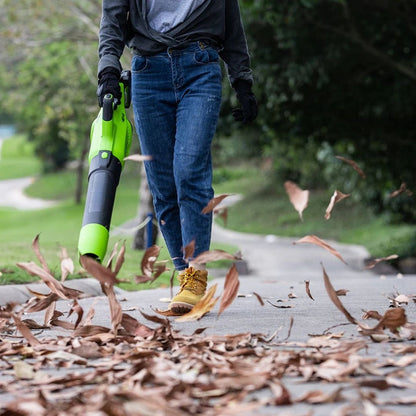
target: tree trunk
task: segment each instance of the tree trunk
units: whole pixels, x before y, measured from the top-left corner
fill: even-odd
[[[84,165],[85,159],[89,149],[88,150],[88,145],[90,141],[89,135],[85,133],[85,137],[82,146],[81,154],[79,162],[77,168],[77,175],[75,195],[75,202],[77,205],[81,203],[83,189],[84,169]]]
[[[138,224],[142,224],[152,215],[153,220],[151,224],[146,224],[138,229],[133,239],[132,248],[136,250],[143,250],[148,248],[150,237],[149,239],[148,232],[150,228],[152,234],[151,239],[151,245],[156,244],[158,233],[158,227],[156,224],[156,216],[154,210],[152,196],[149,189],[144,167],[142,164],[140,175],[141,176],[139,192],[139,203],[137,217]]]

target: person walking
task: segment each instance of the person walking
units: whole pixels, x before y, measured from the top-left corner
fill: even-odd
[[[212,213],[203,214],[202,210],[213,197],[211,145],[215,133],[221,105],[222,77],[220,59],[224,62],[229,80],[236,93],[240,106],[233,110],[234,119],[243,123],[252,122],[257,116],[257,103],[252,90],[253,79],[246,39],[237,0],[103,0],[99,37],[98,99],[101,106],[105,95],[110,92],[117,101],[121,99],[119,80],[121,69],[120,58],[126,46],[132,51],[132,100],[134,119],[142,154],[151,156],[151,160],[145,161],[145,169],[158,223],[179,278],[180,290],[170,303],[172,313],[181,314],[188,312],[204,295],[207,283],[207,273],[205,264],[195,264],[192,259],[184,259],[184,248],[194,243],[194,258],[203,252],[209,250],[211,238]]]

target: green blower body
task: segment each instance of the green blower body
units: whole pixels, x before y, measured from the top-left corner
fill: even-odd
[[[131,99],[130,91],[131,85],[131,71],[122,71],[120,79],[120,85],[122,93],[121,101],[115,105],[113,95],[107,94],[104,98],[102,107],[97,117],[92,124],[90,137],[91,141],[89,156],[89,163],[88,186],[82,226],[79,237],[78,250],[80,256],[87,255],[102,263],[106,253],[109,236],[109,231],[116,192],[122,170],[124,166],[124,159],[130,151],[132,136],[132,126],[126,115],[125,108],[129,107]]]

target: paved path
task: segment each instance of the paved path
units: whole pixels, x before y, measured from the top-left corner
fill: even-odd
[[[364,339],[359,336],[355,325],[347,324],[346,319],[330,300],[323,284],[322,270],[324,266],[335,288],[350,290],[341,301],[353,316],[360,320],[363,310],[376,310],[382,313],[388,309],[391,303],[389,297],[399,294],[415,294],[416,276],[400,276],[392,275],[381,278],[378,274],[363,270],[363,261],[369,255],[362,246],[344,245],[330,242],[347,261],[348,266],[320,247],[305,244],[293,245],[295,239],[237,233],[214,226],[212,240],[230,243],[239,246],[248,267],[248,273],[240,276],[239,296],[219,318],[216,313],[218,306],[200,321],[181,323],[172,320],[173,327],[185,334],[192,334],[197,328],[206,327],[205,335],[222,335],[246,333],[261,333],[269,335],[278,330],[277,341],[285,340],[290,333],[289,342],[307,344],[312,334],[322,334],[328,332],[343,333],[342,340]],[[152,290],[132,292],[118,291],[117,295],[124,310],[143,322],[140,311],[154,315],[154,308],[165,309],[167,305],[165,301],[170,295],[170,289],[162,288]],[[341,411],[344,406],[360,400],[358,393],[347,388],[347,402],[321,404],[312,407],[301,403],[285,407],[263,407],[254,414],[334,416],[345,415]],[[84,280],[68,282],[72,287],[78,287],[93,297],[81,299],[80,303],[86,312],[94,302],[95,313],[94,324],[111,327],[107,299],[99,295],[99,286],[93,278]],[[307,390],[315,389],[327,393],[332,392],[337,386],[332,383],[304,383],[303,379],[286,377],[282,380],[293,396],[298,398]],[[391,343],[374,343],[370,341],[363,355],[377,359],[398,359],[392,354]],[[377,400],[385,400],[416,395],[416,382],[403,389],[390,388],[384,391],[376,391]],[[413,405],[382,407],[396,412],[385,415],[416,415]],[[19,293],[11,285],[0,290],[0,305],[10,301]],[[222,292],[226,270],[216,270],[212,272],[215,277],[209,284],[218,283],[218,292]],[[405,306],[409,321],[416,322],[416,303]],[[57,328],[47,331],[44,336],[51,337],[67,334],[64,330]],[[37,322],[43,322],[44,312],[30,314]],[[305,288],[305,280],[309,280],[313,300],[308,297]],[[58,310],[68,309],[68,302],[59,301]],[[410,364],[405,371],[416,374],[415,364]],[[376,413],[350,413],[356,415],[384,415],[384,413]],[[262,307],[253,292],[261,296],[265,303]],[[257,398],[263,398],[260,391]]]
[[[20,210],[34,210],[46,208],[54,205],[56,202],[35,198],[31,198],[25,195],[24,190],[34,182],[35,178],[31,177],[23,177],[23,178],[3,180],[0,180],[0,207],[8,207]],[[0,164],[1,162],[1,158],[3,142],[11,136],[6,136],[4,137],[0,137]]]
[[[24,189],[34,182],[34,177],[25,177],[23,178],[4,180],[0,181],[0,206],[15,208],[21,210],[32,210],[41,209],[53,206],[56,202],[42,199],[28,197],[24,193]]]

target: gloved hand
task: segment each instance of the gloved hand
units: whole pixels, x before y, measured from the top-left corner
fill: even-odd
[[[235,120],[241,122],[245,124],[252,121],[257,117],[258,111],[258,107],[256,99],[252,91],[252,85],[250,81],[242,79],[237,79],[232,85],[236,92],[237,98],[242,108],[236,108],[231,111]]]
[[[97,93],[99,105],[101,108],[103,105],[104,96],[109,93],[113,95],[115,107],[120,102],[122,94],[119,83],[120,76],[120,72],[116,68],[112,67],[108,67],[101,71],[98,77],[98,84]]]

